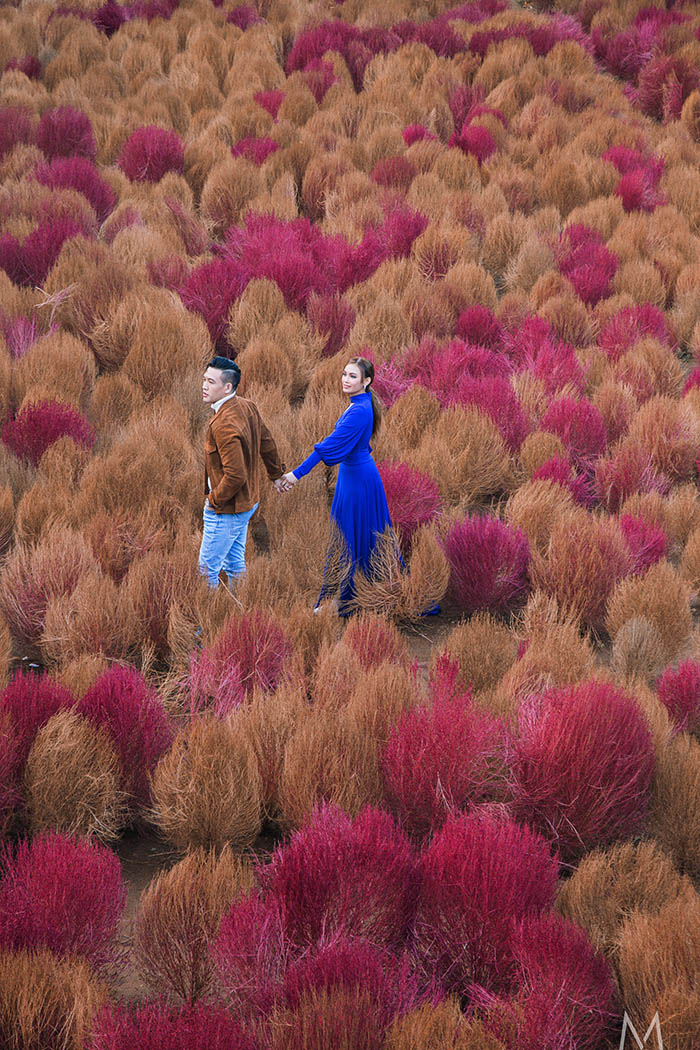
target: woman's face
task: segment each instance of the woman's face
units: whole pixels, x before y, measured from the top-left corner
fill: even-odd
[[[352,396],[362,392],[366,389],[367,380],[363,379],[362,370],[359,365],[352,363],[348,363],[345,367],[342,376],[342,388],[344,393],[349,396]]]

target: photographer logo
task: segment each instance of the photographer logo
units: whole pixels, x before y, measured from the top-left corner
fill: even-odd
[[[663,1044],[658,1011],[654,1016],[642,1041],[628,1014],[625,1011],[619,1050],[656,1050],[663,1050]],[[655,1040],[650,1040],[651,1033],[655,1033]]]

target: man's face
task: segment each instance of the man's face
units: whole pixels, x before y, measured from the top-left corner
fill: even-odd
[[[203,376],[202,393],[202,399],[205,404],[214,404],[222,398],[232,393],[232,385],[230,382],[225,384],[222,381],[222,370],[211,367],[208,367]]]

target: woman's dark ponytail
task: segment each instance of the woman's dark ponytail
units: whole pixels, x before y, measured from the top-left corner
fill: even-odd
[[[373,417],[372,437],[374,437],[381,425],[383,419],[384,409],[382,402],[376,394],[371,388],[375,373],[374,366],[371,361],[363,357],[354,357],[350,359],[349,363],[356,364],[361,370],[363,379],[370,379],[367,389],[370,394],[371,398]]]

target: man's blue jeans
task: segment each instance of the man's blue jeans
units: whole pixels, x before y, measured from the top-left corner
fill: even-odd
[[[236,514],[217,514],[205,504],[203,514],[203,534],[199,557],[199,568],[201,573],[208,578],[209,586],[213,588],[218,587],[220,570],[224,570],[229,580],[244,576],[246,571],[245,562],[245,550],[249,521],[257,509],[258,503],[251,510]]]

